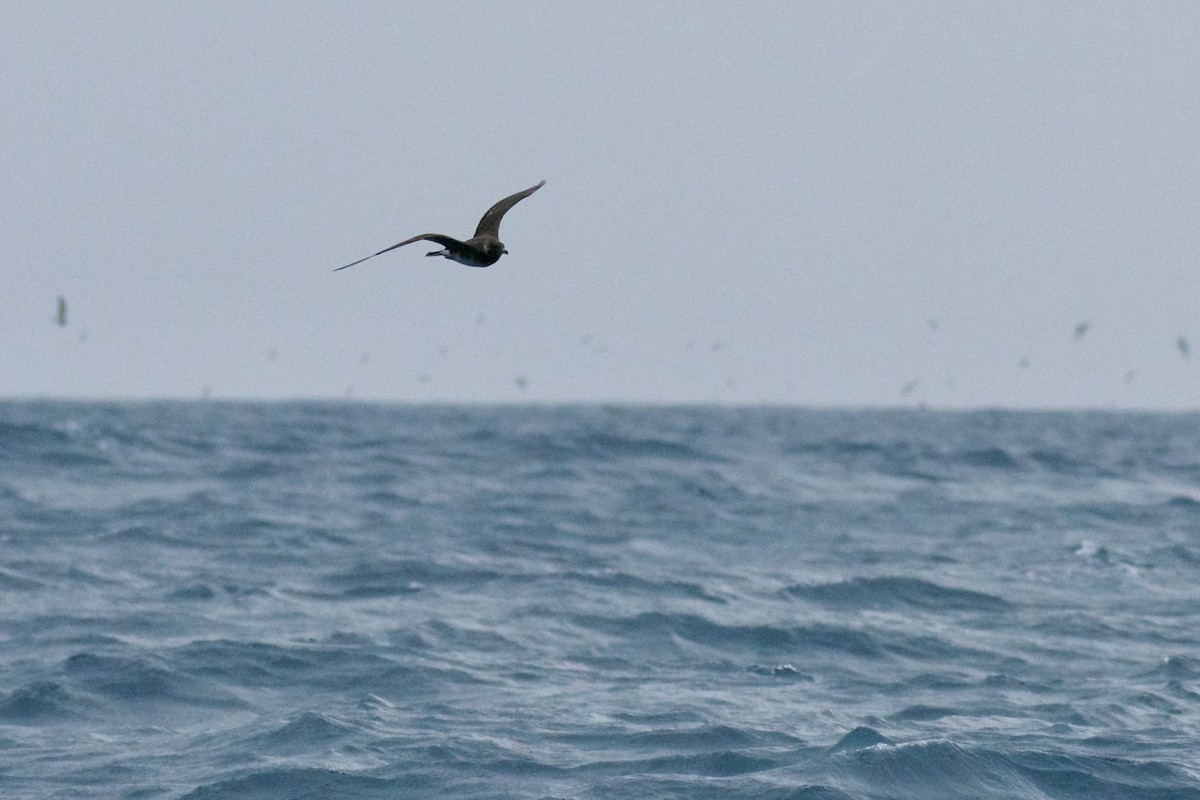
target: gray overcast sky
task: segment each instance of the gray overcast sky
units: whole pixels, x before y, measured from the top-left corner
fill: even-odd
[[[592,400],[1197,408],[1200,399],[1200,5],[1190,2],[399,3],[261,2],[0,2],[0,161],[4,230],[0,243],[0,396],[356,398],[423,401]],[[507,215],[501,234],[511,253],[486,271],[426,257],[422,242],[335,274],[331,269],[423,231],[467,237],[492,202],[545,178],[546,186]],[[67,298],[67,325],[55,324],[57,296]]]

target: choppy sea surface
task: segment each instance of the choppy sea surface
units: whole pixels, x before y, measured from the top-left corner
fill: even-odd
[[[0,796],[7,798],[763,798],[825,800],[892,798],[1200,798],[1200,415],[609,407],[417,407],[358,404],[74,403],[0,402]]]

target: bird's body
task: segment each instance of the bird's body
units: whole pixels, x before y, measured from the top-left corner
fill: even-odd
[[[472,238],[462,241],[442,234],[430,233],[418,235],[384,249],[369,256],[336,269],[344,269],[400,247],[422,240],[431,241],[442,246],[441,250],[429,252],[426,256],[441,256],[467,266],[481,268],[494,264],[503,255],[508,252],[498,236],[500,222],[505,213],[521,200],[543,187],[545,180],[534,186],[505,198],[495,204],[483,215]]]

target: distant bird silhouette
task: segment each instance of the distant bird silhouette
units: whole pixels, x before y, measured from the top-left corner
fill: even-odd
[[[61,327],[65,327],[67,323],[67,307],[65,297],[60,295],[57,299],[57,304],[56,323]]]
[[[508,252],[498,237],[500,223],[505,213],[517,203],[535,192],[545,184],[544,180],[534,186],[509,196],[496,203],[483,215],[472,238],[462,241],[440,234],[430,233],[418,235],[351,263],[335,269],[337,271],[352,266],[389,251],[420,240],[428,240],[443,246],[441,250],[429,252],[426,256],[441,256],[467,266],[482,268],[492,265]]]
[[[1091,321],[1084,321],[1076,324],[1074,331],[1074,338],[1077,340],[1083,337],[1087,332],[1091,325]]]
[[[1176,344],[1182,356],[1186,358],[1190,356],[1190,346],[1186,337],[1181,335],[1177,339]]]

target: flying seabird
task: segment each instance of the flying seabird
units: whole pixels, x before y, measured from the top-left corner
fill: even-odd
[[[334,270],[341,270],[405,245],[421,240],[428,240],[443,246],[441,250],[429,252],[426,256],[441,256],[467,266],[483,268],[492,265],[504,254],[508,252],[498,237],[499,226],[504,214],[518,202],[532,194],[544,185],[544,180],[536,185],[507,197],[496,203],[483,215],[472,238],[462,241],[441,234],[429,233],[416,236]]]

